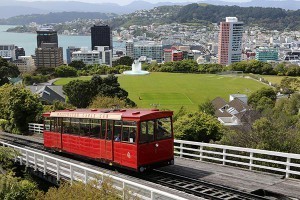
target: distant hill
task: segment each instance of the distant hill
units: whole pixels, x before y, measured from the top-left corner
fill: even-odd
[[[144,1],[135,1],[127,5],[121,6],[115,3],[87,3],[83,0],[73,1],[36,1],[32,2],[28,1],[6,0],[1,0],[0,9],[0,18],[8,18],[13,16],[31,14],[42,14],[52,12],[71,12],[75,11],[80,12],[95,12],[123,14],[128,14],[138,10],[147,9],[151,9],[155,7],[166,5],[168,6],[173,5],[186,5],[190,3],[190,2],[175,3],[170,0],[166,0],[170,2],[151,3]],[[243,7],[273,7],[294,10],[300,9],[300,1],[296,0],[254,0],[240,3],[221,0],[193,0],[196,2],[207,3],[215,5],[228,5],[230,6],[235,5]]]
[[[172,23],[176,22],[183,23],[199,23],[204,24],[219,23],[225,20],[226,17],[232,16],[236,17],[247,25],[264,27],[264,28],[272,30],[283,30],[287,28],[291,30],[300,30],[300,10],[292,11],[279,8],[246,7],[230,6],[220,6],[205,4],[197,4],[196,3],[183,6],[164,6],[140,13],[139,12],[121,16],[110,20],[110,24],[114,27],[123,26],[128,26],[133,24],[140,25],[149,25],[153,23]]]
[[[116,14],[112,14],[93,12],[61,12],[59,13],[38,14],[26,15],[22,15],[13,17],[6,19],[0,19],[0,24],[8,24],[21,25],[25,25],[31,23],[31,22],[35,22],[39,24],[60,23],[62,23],[68,21],[72,21],[79,18],[82,19],[99,19],[106,20],[117,16]]]

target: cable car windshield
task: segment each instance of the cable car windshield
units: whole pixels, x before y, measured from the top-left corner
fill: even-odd
[[[162,118],[160,119],[152,120],[141,122],[140,129],[140,134],[139,143],[144,143],[151,142],[155,140],[160,140],[172,138],[172,123],[171,118]]]

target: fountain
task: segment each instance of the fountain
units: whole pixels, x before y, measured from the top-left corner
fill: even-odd
[[[138,61],[140,60],[135,60],[132,65],[132,70],[130,71],[124,71],[123,74],[126,75],[148,75],[149,73],[150,72],[141,70],[141,62]]]

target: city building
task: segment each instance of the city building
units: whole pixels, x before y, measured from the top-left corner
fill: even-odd
[[[112,39],[112,35],[111,28],[107,25],[103,26],[95,26],[91,27],[91,46],[92,50],[96,50],[96,46],[109,46],[109,49],[113,50]]]
[[[164,49],[164,62],[171,62],[172,60],[172,51],[174,50],[170,49]]]
[[[278,59],[278,50],[275,48],[264,47],[260,47],[256,49],[255,59],[259,61],[267,62],[268,61],[277,61]]]
[[[110,66],[112,66],[112,50],[110,50],[108,46],[97,46],[96,45],[95,50],[87,50],[89,49],[85,47],[80,50],[81,51],[76,51],[72,53],[72,61],[76,60],[80,60],[87,65],[92,65],[97,64],[102,65],[102,64]]]
[[[37,47],[35,50],[35,54],[34,58],[35,62],[35,66],[38,68],[47,68],[51,67],[54,68],[60,66],[64,64],[63,59],[63,49],[62,47],[58,47],[58,39],[57,32],[53,30],[50,28],[41,28],[43,29],[37,31]]]
[[[72,53],[78,51],[79,51],[82,49],[77,47],[71,46],[69,46],[66,50],[67,65],[68,63],[69,65],[72,61]]]
[[[42,28],[39,30],[37,30],[37,48],[41,48],[42,44],[45,43],[55,43],[57,48],[58,46],[58,40],[57,31],[55,31],[51,28]]]
[[[41,48],[36,48],[35,50],[35,54],[34,58],[35,62],[35,66],[38,68],[50,68],[50,67],[54,68],[60,66],[64,64],[63,59],[63,49],[64,48],[60,47],[57,48],[55,43],[48,43],[50,44],[45,43],[43,44],[42,44]]]
[[[133,40],[128,40],[126,43],[126,56],[128,56],[132,58],[134,57],[134,52],[133,47],[134,49],[134,44]]]
[[[237,18],[235,17],[226,17],[226,22],[221,22],[220,25],[219,39],[218,52],[218,63],[224,65],[228,65],[234,62],[238,62],[241,61],[242,51],[242,46],[243,26],[243,22],[239,22]]]
[[[19,56],[17,60],[13,61],[13,65],[14,63],[18,68],[21,73],[28,73],[32,72],[36,69],[35,66],[33,58],[30,56]]]
[[[172,61],[179,61],[183,60],[184,56],[183,58],[183,52],[179,50],[173,50],[172,53]]]
[[[25,56],[25,51],[23,47],[21,47],[15,46],[15,51],[16,59],[20,58],[18,57],[21,56]]]
[[[13,61],[17,59],[16,58],[15,45],[13,44],[9,44],[11,45],[0,45],[0,57],[9,61]]]
[[[163,48],[161,43],[157,43],[152,41],[147,41],[149,42],[144,42],[134,43],[134,60],[138,60],[141,56],[145,56],[148,58],[146,59],[156,60],[158,64],[159,63],[162,63],[163,59]]]

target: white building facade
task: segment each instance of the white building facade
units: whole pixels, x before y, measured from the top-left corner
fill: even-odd
[[[16,60],[15,45],[13,44],[9,44],[11,45],[0,45],[0,57],[4,58],[5,59],[13,61]]]
[[[86,65],[93,65],[95,64],[112,66],[112,50],[110,50],[108,46],[96,46],[95,49],[97,50],[88,50],[88,48],[84,47],[79,51],[76,51],[72,53],[72,61],[79,60],[83,61]]]

